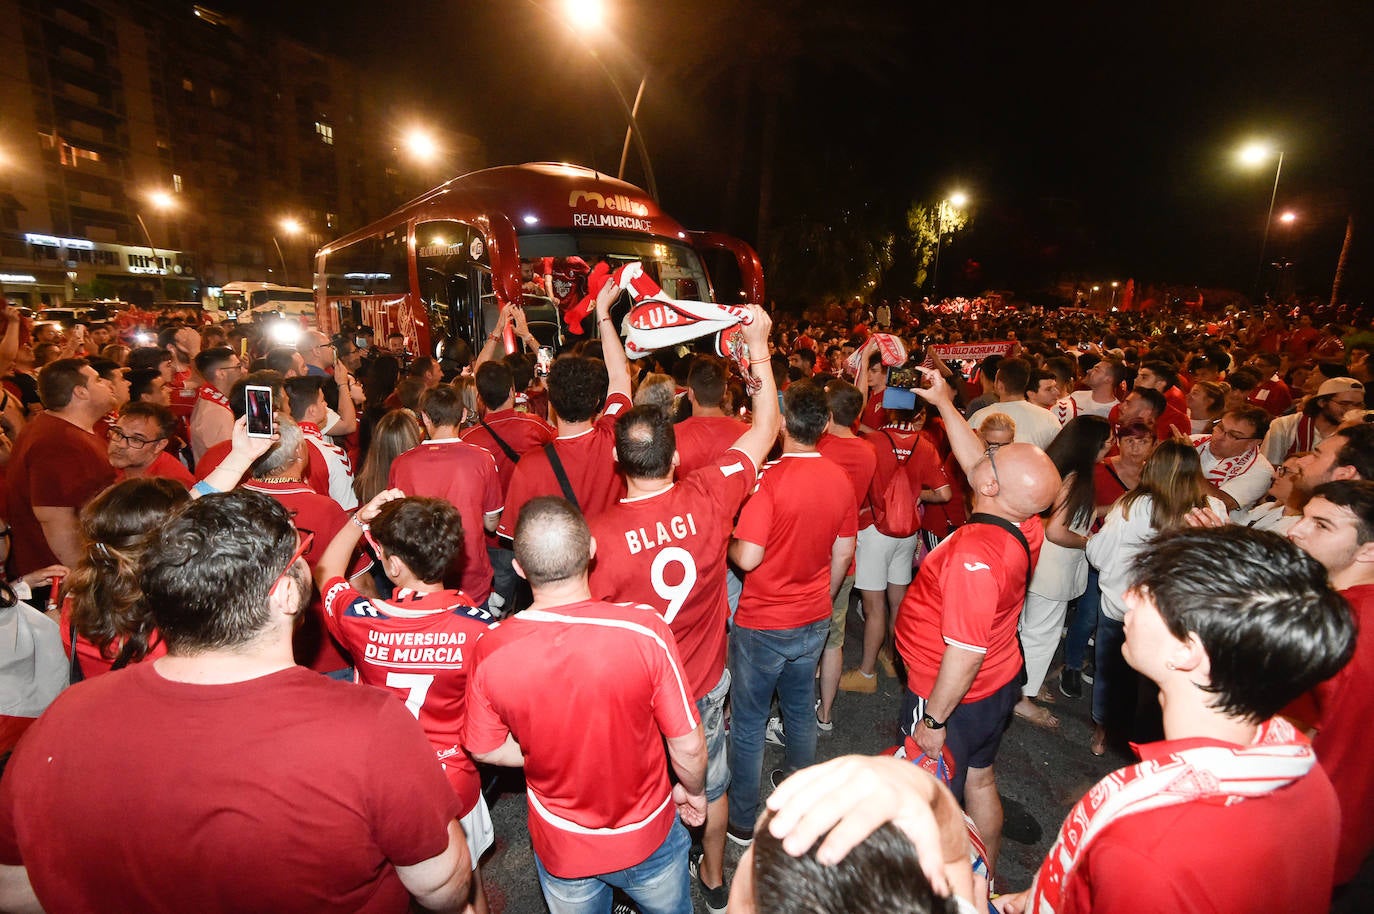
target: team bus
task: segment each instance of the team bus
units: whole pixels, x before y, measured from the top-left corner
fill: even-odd
[[[728,275],[732,301],[763,302],[764,287],[759,257],[747,243],[718,233],[689,231],[665,214],[640,188],[581,166],[541,163],[491,168],[457,177],[417,198],[385,218],[324,246],[316,255],[315,297],[318,323],[324,332],[337,333],[347,325],[372,327],[379,340],[396,331],[405,336],[408,352],[430,354],[450,365],[464,349],[475,353],[495,326],[503,305],[523,303],[531,329],[542,344],[561,349],[569,329],[564,314],[587,294],[588,274],[638,260],[669,296],[677,299],[717,300],[703,257]],[[589,334],[595,333],[594,318],[584,325]]]
[[[219,303],[220,318],[245,323],[268,316],[295,318],[315,318],[315,297],[312,289],[279,285],[262,282],[236,282],[226,283],[222,288]]]

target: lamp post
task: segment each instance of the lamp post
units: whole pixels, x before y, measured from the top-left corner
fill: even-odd
[[[166,300],[166,276],[160,265],[159,255],[147,226],[140,211],[136,211],[135,215],[152,255],[152,268],[158,278],[158,287],[163,299]],[[157,210],[165,212],[175,208],[176,204],[172,195],[164,191],[155,191],[148,194],[148,201]]]
[[[1110,284],[1112,290],[1110,302],[1110,307],[1115,307],[1115,301],[1118,289],[1120,284],[1119,281],[1112,281]]]
[[[302,225],[297,219],[290,217],[284,217],[278,223],[278,227],[281,232],[289,237],[294,237],[302,231]],[[281,246],[275,233],[272,240],[277,251],[282,269],[282,285],[289,285],[289,274]]]
[[[937,234],[931,284],[931,298],[938,304],[938,274],[940,251],[943,244],[945,218],[947,210],[963,208],[969,200],[966,194],[960,191],[954,191],[950,196],[939,201],[937,209]]]
[[[1265,163],[1271,157],[1277,155],[1272,191],[1266,218],[1255,282],[1255,293],[1257,301],[1262,295],[1262,280],[1268,240],[1284,158],[1284,151],[1280,149],[1276,150],[1268,143],[1260,142],[1252,142],[1243,147],[1237,155],[1243,166],[1256,167]]]

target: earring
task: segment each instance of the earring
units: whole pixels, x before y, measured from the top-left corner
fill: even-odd
[[[1166,662],[1166,669],[1171,670],[1175,670],[1177,669],[1176,665],[1172,662]]]

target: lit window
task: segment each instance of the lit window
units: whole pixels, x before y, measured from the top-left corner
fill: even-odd
[[[188,77],[182,79],[182,87],[184,91],[190,92],[194,91],[194,82]]]
[[[334,140],[333,133],[333,129],[331,125],[317,121],[315,124],[315,131],[326,145],[333,145]]]
[[[177,174],[173,174],[172,177],[173,188],[175,193],[181,193],[183,189],[183,180],[181,175]]]

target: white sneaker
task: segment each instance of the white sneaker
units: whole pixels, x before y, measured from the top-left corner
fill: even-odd
[[[817,715],[816,724],[819,731],[824,732],[833,732],[834,724],[833,720],[829,722],[824,722],[819,719],[819,711],[821,704],[820,700],[818,699],[815,706]]]
[[[786,746],[785,733],[780,716],[773,716],[768,719],[765,731],[765,742],[784,747]]]

